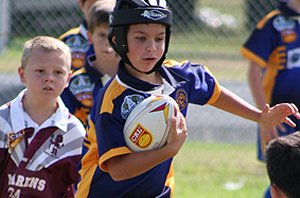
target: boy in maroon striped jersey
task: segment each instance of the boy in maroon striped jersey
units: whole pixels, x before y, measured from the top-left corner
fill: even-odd
[[[82,124],[76,117],[71,115],[59,96],[68,83],[71,75],[70,69],[71,61],[71,56],[69,47],[57,39],[50,37],[40,36],[27,41],[24,46],[22,57],[21,65],[18,69],[18,73],[21,81],[26,87],[15,99],[4,105],[0,109],[0,197],[67,197],[73,196],[69,189],[78,179],[79,175],[77,170],[80,160],[83,138],[85,134],[85,130]]]

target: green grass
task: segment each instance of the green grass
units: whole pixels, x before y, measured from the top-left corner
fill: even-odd
[[[0,72],[3,73],[16,73],[17,71],[18,66],[20,66],[21,62],[21,54],[23,46],[27,38],[23,37],[21,38],[16,38],[11,40],[11,41],[4,52],[1,54],[0,55]]]
[[[264,191],[268,184],[268,180],[264,164],[256,160],[255,153],[255,145],[241,145],[219,144],[212,144],[188,141],[185,144],[175,159],[174,163],[176,188],[175,189],[175,198],[239,198],[262,197]],[[225,190],[225,183],[242,183],[241,187],[235,190]]]

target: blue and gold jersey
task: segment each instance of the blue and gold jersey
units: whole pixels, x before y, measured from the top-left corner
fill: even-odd
[[[85,63],[87,55],[86,54],[89,48],[90,48],[90,44],[88,43],[87,28],[86,22],[83,22],[79,27],[73,28],[68,31],[59,37],[59,39],[63,41],[65,43],[70,47],[72,57],[71,70],[75,71],[83,67]]]
[[[87,61],[84,67],[78,70],[73,73],[69,83],[69,86],[65,89],[61,95],[61,97],[71,113],[81,120],[81,121],[86,127],[88,117],[89,115],[95,99],[98,93],[99,89],[103,87],[110,77],[99,72],[93,67],[93,63],[95,60],[95,55],[91,55],[87,57]]]
[[[300,91],[299,87],[300,81],[300,30],[299,19],[300,15],[287,7],[286,4],[280,4],[279,9],[271,12],[267,15],[257,24],[256,28],[245,43],[241,50],[242,55],[249,60],[254,62],[261,66],[264,70],[262,78],[263,89],[268,103],[272,105],[283,102],[292,102],[296,104],[299,109],[300,107]]]
[[[133,108],[140,102],[152,94],[157,93],[169,95],[176,100],[184,116],[186,116],[189,103],[201,105],[214,103],[218,98],[221,92],[221,88],[210,72],[203,66],[186,61],[182,63],[178,63],[174,61],[165,61],[164,65],[158,69],[164,81],[163,85],[155,85],[148,82],[142,81],[132,76],[125,71],[123,63],[120,64],[118,74],[107,83],[100,91],[97,97],[97,101],[93,107],[91,113],[86,137],[84,143],[82,163],[82,167],[80,171],[81,180],[78,186],[77,197],[163,197],[170,197],[174,189],[174,178],[172,164],[173,159],[167,160],[148,171],[136,177],[119,182],[115,182],[110,176],[104,162],[112,157],[130,153],[132,152],[126,145],[123,135],[123,128],[127,117]]]

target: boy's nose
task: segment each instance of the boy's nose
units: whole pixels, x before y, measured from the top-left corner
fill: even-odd
[[[152,41],[150,41],[147,46],[146,49],[147,52],[151,52],[155,50],[155,43]]]
[[[51,74],[47,74],[45,78],[45,82],[53,82],[53,76]]]

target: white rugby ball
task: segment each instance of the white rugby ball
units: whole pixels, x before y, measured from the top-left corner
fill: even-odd
[[[177,104],[175,100],[169,96],[165,95],[160,95],[156,96],[151,96],[145,99],[136,106],[129,115],[126,120],[123,133],[127,145],[132,151],[136,152],[157,149],[165,145],[168,135],[170,127],[168,123],[174,115],[177,119],[177,123],[179,123],[179,109]]]

